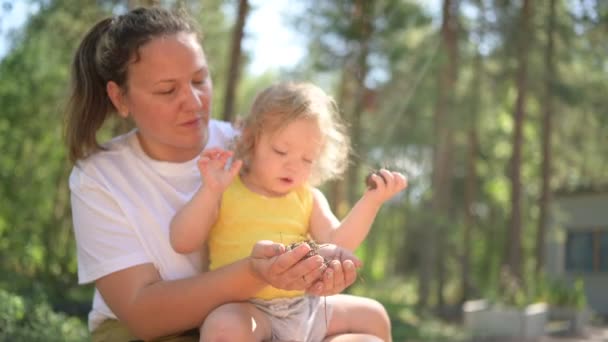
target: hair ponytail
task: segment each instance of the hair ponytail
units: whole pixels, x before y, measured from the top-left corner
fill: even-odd
[[[97,23],[84,37],[76,51],[71,67],[71,95],[67,106],[65,133],[69,158],[73,163],[100,148],[95,135],[110,114],[113,107],[106,93],[106,81],[99,72],[99,48],[100,42],[109,29],[113,18],[106,18]]]

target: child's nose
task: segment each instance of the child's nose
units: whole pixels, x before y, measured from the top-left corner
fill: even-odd
[[[294,158],[290,158],[286,161],[285,166],[285,168],[289,171],[291,172],[296,170],[298,165],[297,164],[297,160]]]

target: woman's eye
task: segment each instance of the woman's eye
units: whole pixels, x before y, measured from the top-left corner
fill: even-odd
[[[303,161],[308,164],[312,164],[313,163],[312,159],[303,158]]]
[[[172,89],[162,90],[157,92],[157,94],[163,95],[167,95],[172,94],[175,90],[175,88],[170,88]]]

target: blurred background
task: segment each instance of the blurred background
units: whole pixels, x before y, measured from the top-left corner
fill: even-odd
[[[86,318],[92,296],[92,286],[77,286],[75,252],[67,180],[70,169],[62,139],[63,111],[68,89],[70,61],[75,48],[87,29],[100,19],[135,7],[155,5],[186,8],[200,23],[214,82],[213,117],[231,121],[246,113],[254,95],[268,84],[284,79],[309,80],[321,86],[336,99],[348,124],[354,147],[351,166],[343,179],[322,186],[335,212],[342,217],[363,192],[366,173],[384,165],[408,174],[409,189],[383,207],[366,242],[356,251],[366,264],[349,292],[373,297],[383,302],[392,316],[395,341],[464,341],[475,337],[475,325],[462,307],[468,300],[483,299],[486,306],[520,309],[537,302],[548,303],[549,313],[544,324],[544,334],[591,340],[608,316],[608,133],[608,2],[601,0],[330,0],[243,0],[157,1],[3,0],[0,13],[0,341],[87,341]],[[557,309],[588,313],[582,331],[571,318],[558,318]],[[109,123],[99,138],[104,140],[129,128],[117,121]]]

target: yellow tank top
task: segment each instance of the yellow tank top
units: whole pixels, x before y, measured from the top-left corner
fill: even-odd
[[[208,243],[209,248],[210,268],[212,270],[249,256],[255,243],[261,240],[270,240],[288,245],[294,242],[305,240],[308,235],[309,223],[312,211],[312,193],[307,184],[281,197],[267,197],[250,191],[242,182],[239,176],[237,177],[223,194],[218,220],[210,232]],[[261,299],[288,298],[302,295],[303,291],[286,291],[269,286],[254,296]]]

